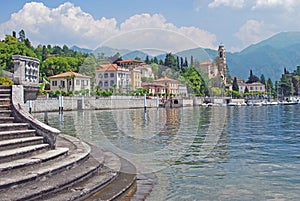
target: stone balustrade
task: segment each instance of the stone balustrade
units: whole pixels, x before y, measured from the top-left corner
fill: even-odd
[[[30,57],[18,55],[13,55],[12,58],[14,61],[14,73],[13,80],[14,84],[27,86],[28,85],[37,85],[38,87],[39,81],[39,65],[40,61],[38,59]]]

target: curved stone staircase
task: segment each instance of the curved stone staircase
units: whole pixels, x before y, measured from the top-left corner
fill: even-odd
[[[37,135],[37,131],[31,127],[29,123],[20,123],[13,115],[11,104],[11,88],[1,86],[0,89],[0,189],[0,201],[23,200],[51,200],[55,201],[78,200],[112,200],[119,199],[127,195],[127,191],[131,191],[136,181],[136,169],[130,162],[112,153],[85,143],[73,137],[60,134],[56,138],[55,148],[51,147],[43,137]]]

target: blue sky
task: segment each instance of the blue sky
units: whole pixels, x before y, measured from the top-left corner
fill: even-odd
[[[39,1],[14,1],[2,0],[0,16],[0,38],[4,38],[6,34],[11,34],[12,30],[18,31],[23,29],[33,45],[44,44],[54,44],[61,45],[65,44],[69,46],[76,45],[87,48],[94,49],[102,45],[107,45],[120,48],[139,49],[147,48],[160,49],[174,52],[189,48],[200,47],[216,49],[222,41],[228,51],[239,51],[250,45],[261,41],[277,33],[285,31],[299,31],[300,24],[299,15],[300,1],[295,0],[169,0],[75,0],[63,1],[59,0]]]

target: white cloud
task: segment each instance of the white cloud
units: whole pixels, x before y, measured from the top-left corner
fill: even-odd
[[[184,43],[183,38],[191,44],[196,44],[203,47],[215,48],[216,36],[213,34],[195,27],[178,27],[171,23],[168,23],[164,16],[157,14],[151,15],[146,13],[132,16],[120,24],[120,27],[117,26],[117,20],[113,18],[108,19],[104,17],[100,19],[96,19],[88,13],[84,12],[80,8],[69,2],[62,4],[56,8],[48,8],[42,3],[33,2],[26,3],[22,9],[16,13],[12,14],[10,20],[4,23],[0,24],[0,33],[10,34],[14,30],[18,31],[24,29],[27,37],[36,45],[40,43],[45,44],[58,44],[77,45],[88,48],[94,48],[108,40],[123,35],[135,40],[140,38],[138,46],[152,45],[157,44],[169,46],[174,45],[173,49],[179,48],[180,44],[176,42],[176,36]],[[143,39],[148,33],[147,40]],[[140,34],[142,29],[147,30]],[[148,32],[150,29],[155,31]],[[128,33],[133,33],[137,33],[129,35]],[[1,38],[5,37],[2,34]],[[130,44],[127,40],[128,46]],[[139,32],[140,36],[137,35]]]
[[[213,8],[221,6],[225,6],[237,8],[243,8],[245,4],[245,0],[214,0],[213,2],[209,3],[208,7]]]
[[[294,10],[296,6],[299,6],[299,0],[256,0],[256,2],[254,6],[252,8],[253,10],[263,8],[282,8],[287,10],[290,11]]]
[[[13,30],[19,30],[23,29],[27,35],[33,42],[46,44],[50,43],[55,44],[77,44],[89,47],[95,44],[95,40],[103,40],[119,31],[116,26],[117,22],[114,18],[110,19],[103,18],[99,20],[94,19],[91,15],[82,11],[80,7],[75,7],[72,3],[67,2],[54,9],[47,8],[43,3],[30,2],[32,3],[26,3],[22,9],[19,12],[12,14],[10,20],[0,25],[0,32],[8,34]]]
[[[236,37],[242,41],[244,47],[248,46],[248,45],[257,43],[272,36],[274,34],[271,30],[272,26],[270,25],[268,25],[261,21],[252,20],[248,20],[239,30],[235,35]]]

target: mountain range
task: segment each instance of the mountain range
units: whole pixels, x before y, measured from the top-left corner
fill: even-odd
[[[246,80],[248,77],[251,69],[255,75],[259,77],[263,74],[267,79],[270,78],[274,81],[279,79],[285,68],[291,72],[296,66],[300,65],[300,32],[282,32],[271,37],[263,41],[248,47],[239,52],[232,53],[228,52],[226,53],[227,63],[231,76],[241,78]],[[204,49],[200,47],[193,49],[178,52],[173,54],[180,57],[187,57],[189,62],[192,55],[193,59],[199,62],[212,61],[217,57],[217,50],[209,49]],[[144,52],[136,50],[135,51],[123,49],[116,49],[108,47],[99,47],[95,52],[104,54],[107,56],[111,56],[119,52],[123,59],[133,59],[138,57],[145,61],[146,56],[153,57]],[[159,59],[165,59],[165,54],[155,56]],[[81,51],[79,47],[74,46],[70,49]],[[87,48],[82,50],[87,54]]]

